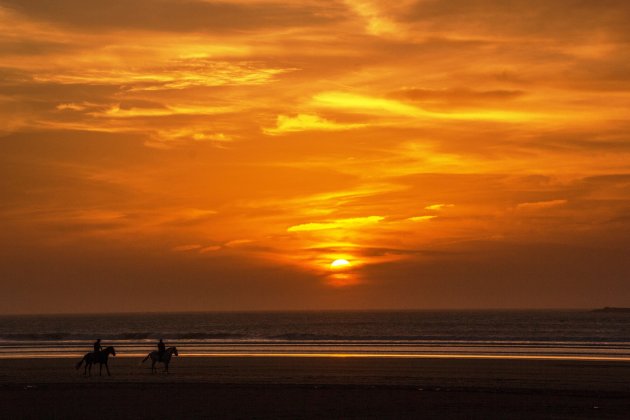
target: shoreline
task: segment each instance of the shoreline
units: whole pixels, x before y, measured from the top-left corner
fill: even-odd
[[[512,355],[498,354],[367,354],[345,353],[221,353],[188,353],[177,356],[179,358],[347,358],[370,359],[436,359],[491,360],[524,360],[559,361],[630,362],[630,356],[589,356],[567,355],[522,355],[516,354]],[[85,353],[64,355],[46,354],[35,355],[31,354],[6,354],[0,355],[0,361],[4,360],[73,359],[81,358]],[[134,353],[132,354],[120,354],[111,358],[119,359],[135,359],[145,357],[147,353]]]

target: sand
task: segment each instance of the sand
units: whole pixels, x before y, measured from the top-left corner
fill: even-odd
[[[117,418],[251,418],[264,419],[439,418],[443,419],[460,418],[560,418],[569,419],[592,418],[630,418],[630,362],[524,360],[414,359],[353,358],[221,357],[210,358],[180,357],[173,360],[170,374],[151,374],[147,365],[139,366],[139,359],[118,357],[110,361],[111,376],[85,378],[74,367],[75,359],[32,359],[0,360],[0,418]]]

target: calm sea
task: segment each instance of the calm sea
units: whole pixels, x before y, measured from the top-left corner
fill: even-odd
[[[0,357],[16,357],[79,356],[90,350],[94,338],[101,338],[105,346],[114,345],[119,356],[141,356],[154,349],[158,338],[178,347],[180,355],[322,355],[435,356],[568,357],[630,358],[630,314],[581,311],[341,311],[337,312],[273,312],[83,315],[29,316],[0,316]]]

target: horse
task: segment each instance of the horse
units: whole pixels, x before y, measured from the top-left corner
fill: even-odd
[[[169,347],[162,356],[161,360],[159,360],[159,351],[154,351],[150,352],[142,361],[143,363],[150,358],[152,359],[151,372],[153,373],[157,372],[156,366],[155,368],[156,363],[164,363],[165,367],[165,372],[168,373],[168,368],[172,355],[178,356],[178,352],[176,347]]]
[[[91,376],[91,370],[93,364],[99,363],[100,367],[99,372],[99,376],[102,376],[102,369],[103,365],[105,365],[108,376],[111,376],[108,366],[108,358],[110,354],[116,356],[115,350],[112,345],[97,353],[93,352],[86,353],[82,360],[76,365],[77,371],[85,361],[84,376]]]

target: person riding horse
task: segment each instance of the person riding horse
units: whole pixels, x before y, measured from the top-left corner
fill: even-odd
[[[100,338],[96,340],[93,345],[95,358],[98,358],[98,356],[102,350],[101,340]]]
[[[160,361],[159,356],[159,351],[151,351],[142,361],[142,363],[146,362],[150,358],[152,362],[151,369],[152,374],[157,372],[156,366],[155,368],[156,363],[164,363],[164,372],[168,373],[169,366],[172,356],[177,356],[179,355],[178,351],[176,347],[168,347],[164,352]]]
[[[163,339],[160,339],[157,345],[158,349],[158,361],[162,361],[163,355],[164,355],[166,351],[166,347],[164,341],[163,343]]]
[[[99,364],[99,375],[101,375],[103,365],[105,366],[108,376],[111,376],[108,365],[108,360],[109,356],[116,356],[115,348],[111,346],[104,348],[101,345],[101,340],[99,339],[93,343],[93,352],[86,353],[82,359],[76,364],[76,369],[79,369],[85,362],[84,376],[90,376],[91,374],[92,365]]]

